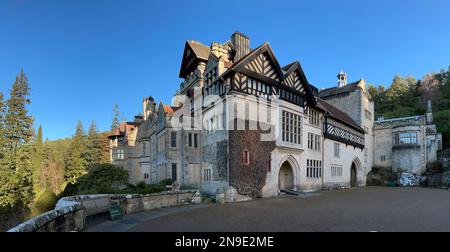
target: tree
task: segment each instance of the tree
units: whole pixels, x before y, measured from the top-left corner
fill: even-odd
[[[10,97],[7,101],[7,112],[5,116],[5,129],[6,147],[10,150],[16,151],[19,146],[28,143],[28,142],[32,136],[32,125],[33,121],[32,117],[28,115],[28,111],[26,107],[30,102],[29,96],[30,94],[30,88],[28,83],[28,79],[22,69],[14,83],[10,93]]]
[[[86,138],[83,127],[81,121],[78,121],[75,134],[72,139],[69,149],[68,156],[67,166],[65,170],[65,177],[67,181],[73,183],[82,175],[86,172],[86,154],[87,150],[86,143]]]
[[[86,164],[88,168],[92,167],[95,164],[99,164],[101,161],[101,140],[94,121],[92,121],[88,131],[87,140],[86,146],[87,145]]]
[[[84,194],[109,193],[117,192],[121,187],[126,185],[128,181],[128,172],[120,167],[110,164],[96,164],[91,168],[87,174],[80,178],[78,185],[79,189],[79,193]]]
[[[28,79],[22,69],[14,82],[10,92],[10,96],[6,103],[6,110],[3,104],[3,96],[1,100],[2,120],[2,145],[2,157],[0,161],[0,206],[8,205],[13,207],[19,205],[26,207],[31,201],[33,196],[32,164],[29,157],[31,156],[32,152],[31,146],[29,145],[33,132],[32,128],[33,120],[26,107],[31,102],[29,98],[30,90]]]
[[[4,123],[4,119],[6,110],[5,105],[3,94],[4,93],[0,92],[0,160],[1,160],[4,154],[5,141],[4,140],[4,127],[5,127]]]
[[[40,125],[38,129],[38,132],[36,138],[33,156],[33,180],[34,190],[35,194],[37,194],[43,189],[45,189],[45,182],[44,184],[45,177],[43,177],[42,168],[43,170],[43,149],[42,130],[42,126]]]
[[[371,84],[369,84],[368,87],[369,99],[373,101],[378,95],[378,90],[375,85]]]
[[[113,112],[114,114],[111,126],[111,131],[112,131],[118,127],[120,123],[120,119],[119,119],[121,116],[121,114],[119,110],[119,107],[116,103],[113,108]]]
[[[111,161],[110,152],[110,141],[108,137],[110,134],[110,132],[104,132],[100,133],[101,146],[100,157],[100,163],[108,163]]]

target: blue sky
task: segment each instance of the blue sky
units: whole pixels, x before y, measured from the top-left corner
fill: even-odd
[[[364,77],[369,83],[389,85],[394,74],[411,75],[420,78],[428,72],[437,71],[450,65],[450,0],[382,0],[362,1],[358,0],[270,1],[184,1],[166,0],[162,1],[76,0],[0,0],[0,90],[7,96],[17,73],[23,68],[29,77],[32,90],[30,112],[35,118],[35,126],[42,124],[45,138],[53,139],[72,135],[77,121],[81,120],[86,128],[93,119],[101,130],[108,130],[111,122],[113,105],[117,103],[128,121],[141,110],[141,101],[144,96],[152,95],[155,99],[169,102],[181,80],[178,75],[185,40],[197,40],[208,45],[213,41],[225,42],[234,31],[238,30],[250,36],[252,49],[269,40],[280,63],[284,65],[296,60],[300,61],[310,83],[322,88],[336,84],[336,74],[342,69],[348,72],[350,82]]]

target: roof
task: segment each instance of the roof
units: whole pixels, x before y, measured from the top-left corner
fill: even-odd
[[[175,107],[167,105],[164,105],[164,110],[167,115],[172,116],[174,112],[175,112],[181,107]]]
[[[402,117],[398,118],[386,119],[379,118],[373,123],[377,124],[388,123],[400,121],[415,120],[420,120],[425,116],[421,115],[417,115],[415,116]]]
[[[337,96],[338,94],[349,93],[353,92],[358,88],[359,88],[358,84],[359,84],[361,80],[358,80],[358,81],[350,83],[342,87],[333,87],[320,90],[319,91],[319,97],[327,99],[325,98],[332,96]]]
[[[359,131],[364,132],[364,129],[361,128],[358,123],[357,123],[346,113],[340,110],[327,102],[320,98],[318,98],[318,101],[317,106],[322,109],[328,112],[330,116],[354,128]]]
[[[199,42],[191,40],[192,41],[187,41],[187,42],[195,54],[197,58],[208,60],[208,58],[210,54],[210,47],[202,44]]]
[[[191,40],[192,41],[186,41],[180,69],[179,77],[184,78],[187,73],[189,73],[196,64],[194,61],[207,61],[209,57],[210,53],[210,47],[204,45],[199,42]],[[189,55],[187,53],[191,51],[193,52]]]
[[[287,72],[296,62],[293,62],[283,67],[282,68],[283,71]]]
[[[127,131],[128,132],[134,130],[137,126],[138,125],[134,122],[121,122],[118,127],[114,129],[110,135],[107,137],[121,136],[125,136]]]

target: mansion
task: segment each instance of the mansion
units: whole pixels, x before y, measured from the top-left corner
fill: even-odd
[[[431,104],[426,116],[407,119],[374,121],[374,104],[369,100],[364,79],[348,84],[346,73],[340,71],[336,87],[320,90],[309,83],[300,63],[297,61],[281,66],[268,42],[252,50],[249,37],[236,31],[226,43],[213,42],[208,46],[196,41],[186,41],[181,61],[179,77],[183,79],[171,104],[158,103],[151,96],[142,100],[142,114],[135,117],[133,122],[124,122],[110,134],[111,158],[112,163],[121,166],[129,172],[131,183],[156,183],[164,179],[173,179],[180,188],[199,188],[203,193],[211,195],[223,193],[227,202],[252,198],[276,196],[283,191],[298,191],[303,192],[327,189],[365,186],[367,174],[373,165],[393,167],[419,173],[425,169],[426,163],[436,159],[436,152],[441,144],[441,137],[432,123]]]

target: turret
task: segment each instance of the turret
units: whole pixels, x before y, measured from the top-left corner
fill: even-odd
[[[337,75],[338,81],[338,86],[339,88],[344,86],[347,85],[347,74],[343,71],[342,71]]]

